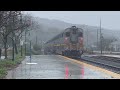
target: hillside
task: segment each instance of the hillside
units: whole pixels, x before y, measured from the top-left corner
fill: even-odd
[[[39,25],[40,23],[40,27],[41,28],[37,29],[37,33],[33,30],[32,33],[32,37],[31,37],[34,44],[35,42],[35,38],[37,34],[38,41],[38,43],[41,43],[43,41],[45,42],[52,38],[56,35],[63,31],[64,29],[73,26],[71,25],[75,25],[79,27],[80,29],[80,27],[83,28],[84,32],[84,43],[86,46],[87,42],[87,37],[88,39],[88,45],[90,46],[95,42],[97,41],[97,30],[99,30],[99,27],[95,26],[82,25],[76,24],[67,23],[63,21],[56,20],[52,20],[43,18],[35,17],[35,20],[38,21]],[[120,31],[118,30],[111,30],[102,28],[102,32],[104,37],[115,37],[119,39],[119,37]]]

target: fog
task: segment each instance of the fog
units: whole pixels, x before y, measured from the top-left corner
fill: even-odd
[[[120,30],[120,11],[25,11],[25,13],[29,13],[34,16],[42,18],[53,19],[60,20],[68,23],[77,24],[83,24],[93,26],[99,26],[100,20],[101,17],[102,27],[104,28],[118,30]]]

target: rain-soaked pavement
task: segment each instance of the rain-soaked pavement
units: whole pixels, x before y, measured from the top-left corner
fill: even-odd
[[[25,60],[16,68],[12,70],[8,71],[8,76],[7,74],[6,79],[108,79],[106,78],[111,79],[112,77],[107,75],[102,72],[94,70],[82,65],[75,63],[71,62],[73,61],[67,60],[64,58],[60,56],[54,55],[36,55],[32,56],[31,62],[30,64],[30,59],[28,55]]]

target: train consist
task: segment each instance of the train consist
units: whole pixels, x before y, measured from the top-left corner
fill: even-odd
[[[72,57],[80,56],[80,58],[83,53],[83,29],[81,28],[77,28],[76,26],[72,26],[72,27],[66,29],[61,33],[53,38],[47,42],[45,44],[45,49],[44,47],[45,54],[51,54],[49,53],[63,55],[65,56]]]

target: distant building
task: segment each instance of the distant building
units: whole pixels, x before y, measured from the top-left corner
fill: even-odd
[[[119,52],[120,50],[120,41],[116,41],[112,43],[111,43],[109,47],[110,47],[111,51]]]

